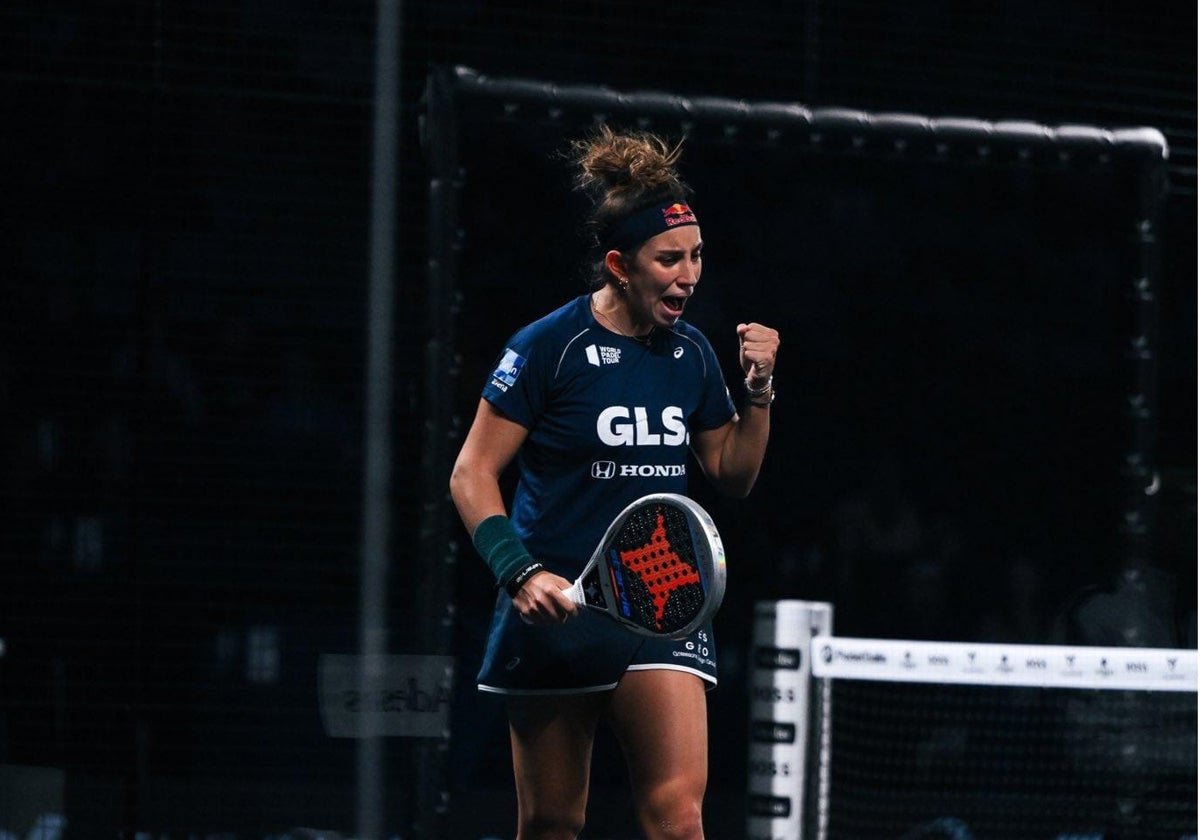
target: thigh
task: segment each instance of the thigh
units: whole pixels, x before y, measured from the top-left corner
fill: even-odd
[[[592,750],[596,729],[608,697],[607,691],[583,694],[562,695],[512,696],[507,697],[514,771],[519,809],[523,815],[551,815],[558,817],[577,812],[581,817],[586,804]]]
[[[649,669],[628,671],[613,693],[608,711],[608,718],[626,756],[635,797],[640,803],[664,788],[697,800],[702,797],[707,783],[708,725],[704,682],[693,673],[670,669]]]

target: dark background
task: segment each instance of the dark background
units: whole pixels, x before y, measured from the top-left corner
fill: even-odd
[[[324,736],[315,708],[316,656],[357,647],[374,6],[275,2],[8,3],[0,12],[4,274],[0,459],[0,764],[65,770],[64,809],[80,836],[115,836],[121,830],[275,833],[300,824],[351,831],[354,744]],[[1102,173],[1033,174],[809,157],[703,142],[689,146],[684,168],[699,192],[709,250],[693,317],[732,363],[730,323],[751,316],[784,332],[773,440],[761,483],[747,503],[706,496],[731,548],[731,589],[719,626],[724,683],[710,698],[714,719],[741,721],[749,604],[771,596],[833,600],[840,634],[1047,642],[1073,595],[1112,583],[1121,563],[1116,483],[1126,434],[1122,353],[1128,185]],[[417,134],[429,65],[461,62],[489,75],[888,112],[1159,129],[1171,145],[1163,234],[1157,462],[1162,480],[1151,560],[1163,574],[1158,643],[1195,646],[1196,292],[1196,8],[1178,3],[700,3],[650,10],[635,2],[403,4],[395,372],[394,569],[413,563],[422,496],[427,164]],[[465,146],[462,361],[457,398],[466,422],[487,366],[511,330],[577,291],[579,202],[568,200],[554,133],[493,125]],[[460,676],[452,736],[451,812],[473,831],[509,832],[507,752],[500,710],[471,691],[489,580],[464,550],[455,580]],[[741,727],[715,743],[711,825],[740,827],[745,754]],[[599,746],[593,827],[628,836],[618,760],[605,741]],[[413,772],[405,744],[391,742],[388,759],[394,785]],[[414,608],[402,574],[393,574],[395,625]]]

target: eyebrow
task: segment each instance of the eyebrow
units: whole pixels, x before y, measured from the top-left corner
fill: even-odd
[[[682,254],[687,252],[689,249],[659,249],[654,253],[661,256]],[[694,246],[691,250],[702,250],[704,244],[702,240]]]

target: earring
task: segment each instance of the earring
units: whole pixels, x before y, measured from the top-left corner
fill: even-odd
[[[619,281],[619,285],[622,292],[627,292],[629,287],[629,280],[626,278],[621,278]]]

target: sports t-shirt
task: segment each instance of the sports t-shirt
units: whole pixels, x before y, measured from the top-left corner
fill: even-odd
[[[509,517],[531,555],[570,580],[582,570],[609,524],[628,503],[645,494],[662,492],[686,493],[688,472],[699,467],[689,455],[691,434],[723,426],[736,412],[711,345],[700,331],[680,319],[671,329],[655,328],[648,343],[603,329],[592,316],[589,295],[582,295],[511,336],[482,394],[502,415],[530,430],[517,458],[520,471]]]

